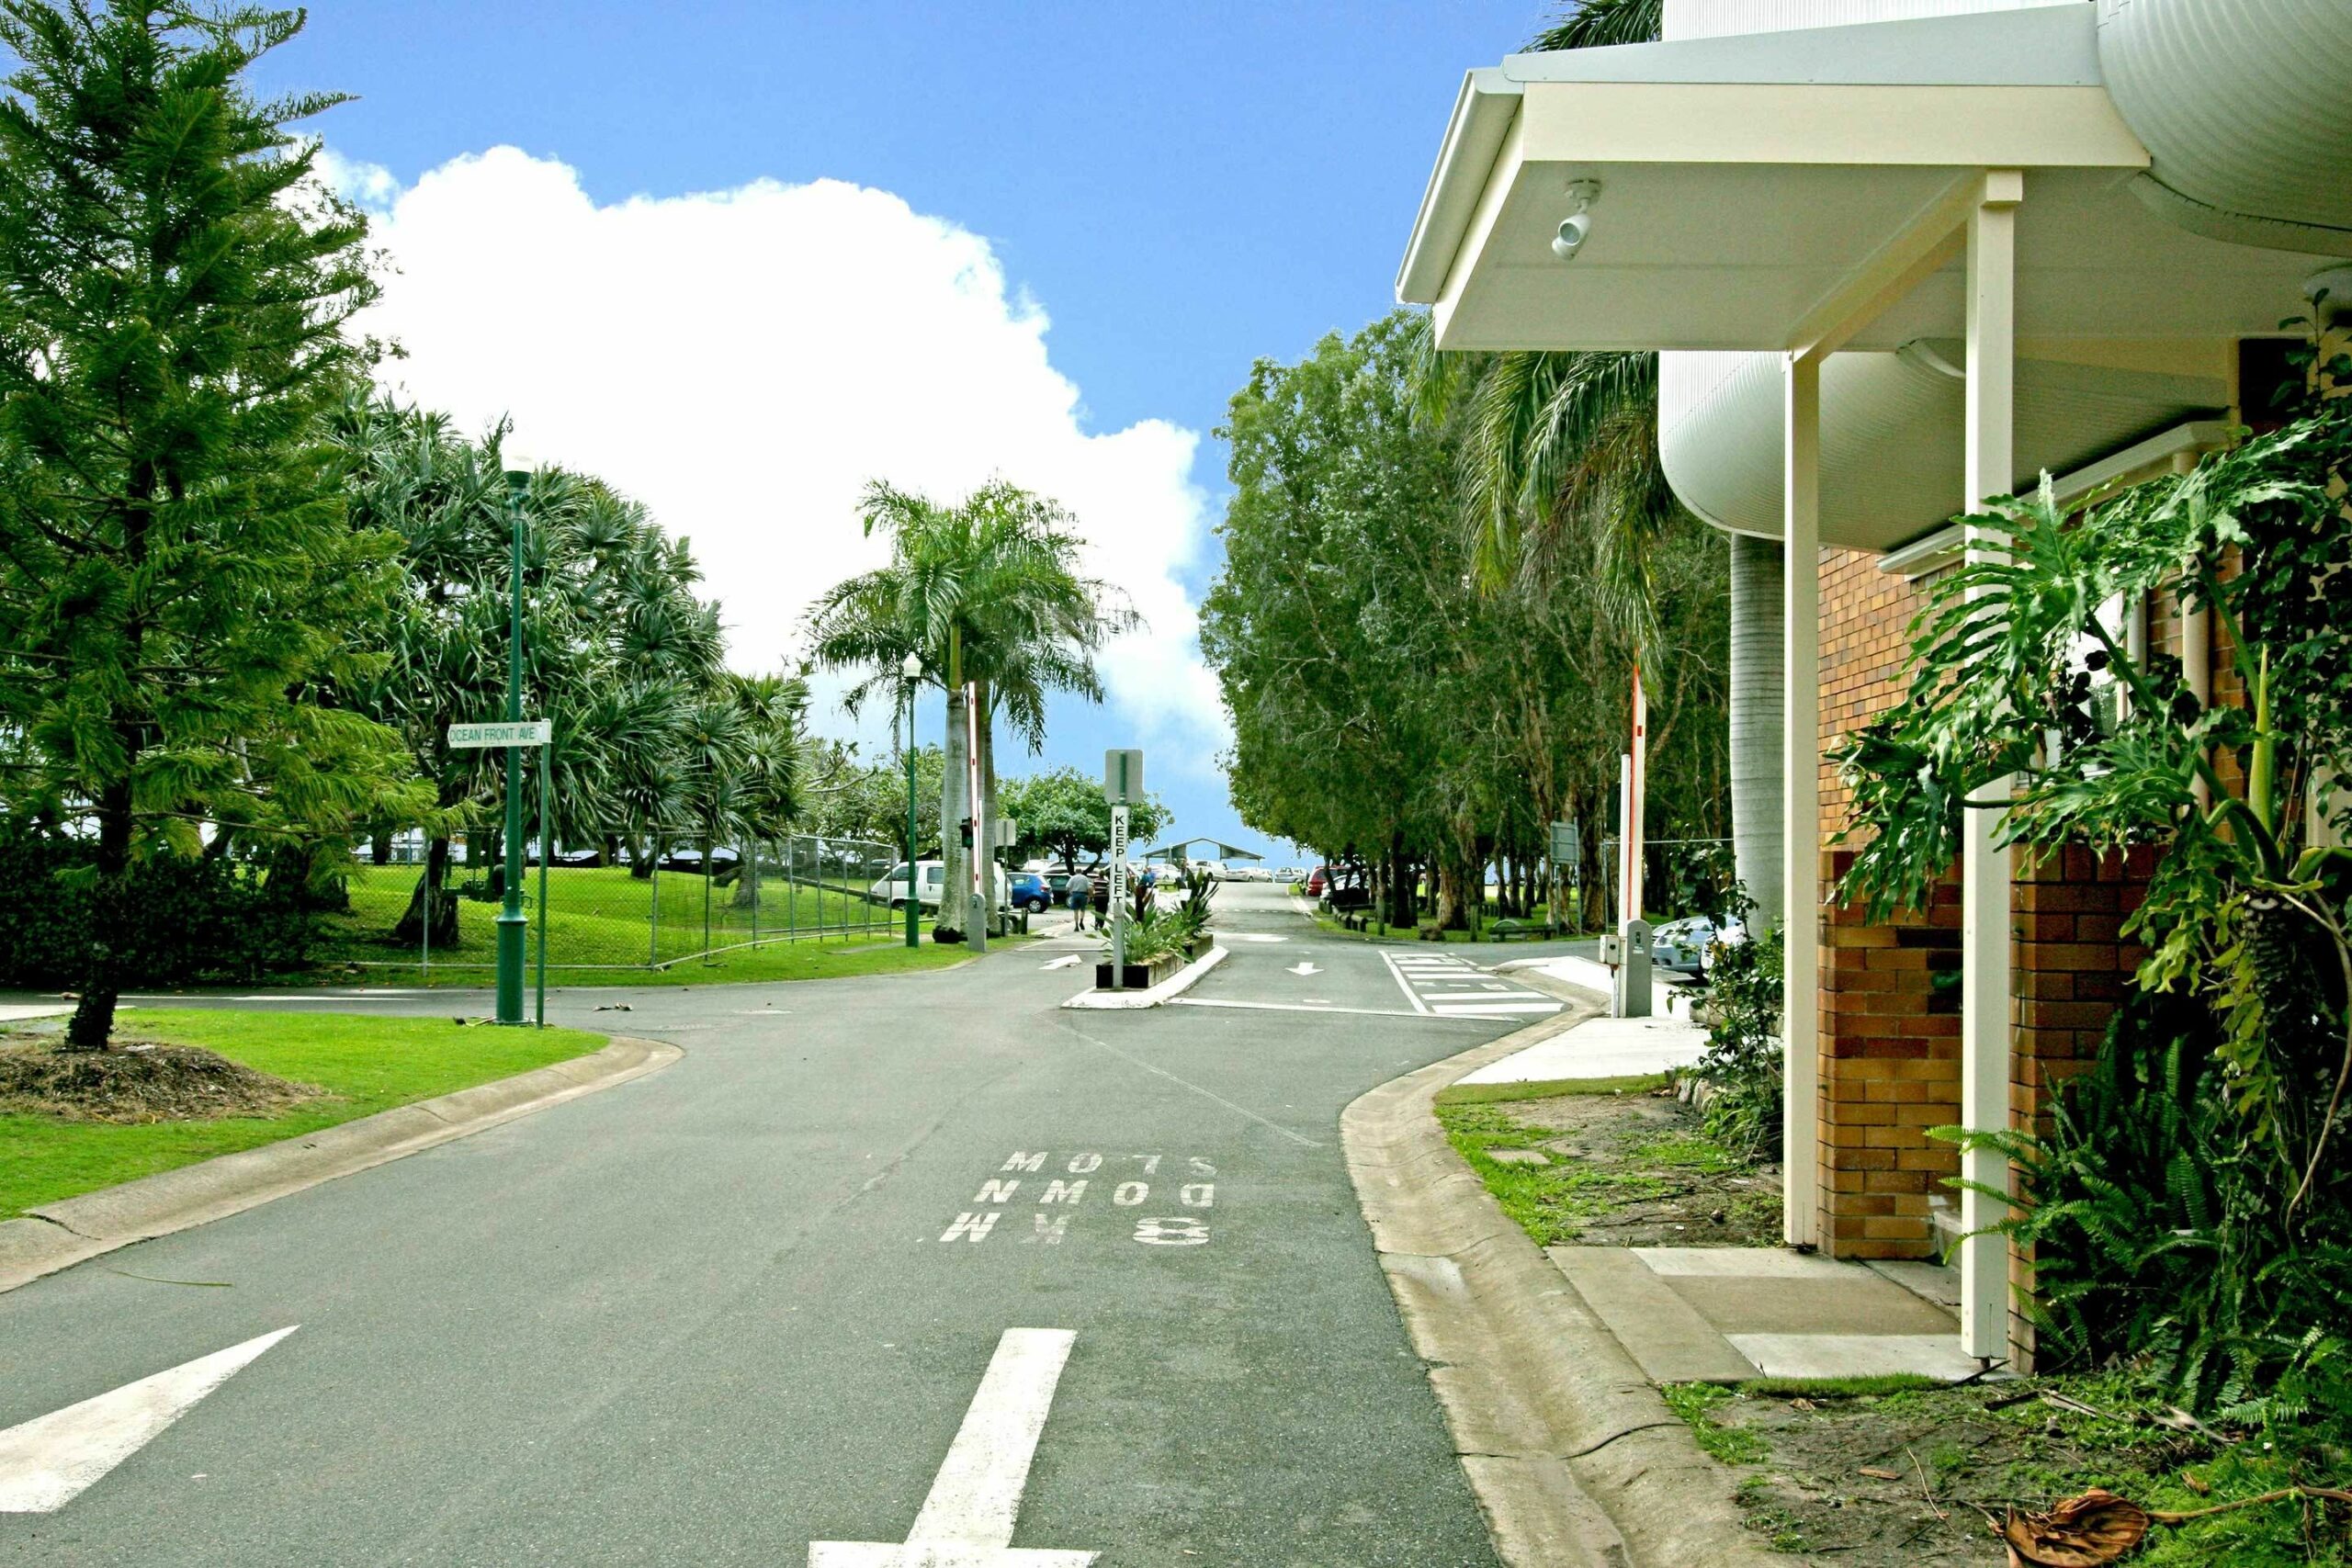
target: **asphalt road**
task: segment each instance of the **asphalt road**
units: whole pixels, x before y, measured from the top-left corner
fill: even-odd
[[[1032,942],[954,971],[786,986],[569,992],[550,998],[550,1019],[675,1041],[688,1055],[666,1072],[185,1234],[124,1250],[0,1297],[0,1429],[291,1324],[297,1330],[57,1513],[0,1515],[0,1561],[62,1564],[804,1564],[815,1541],[904,1542],[1008,1328],[1073,1332],[1019,1506],[1014,1547],[1099,1551],[1101,1564],[1449,1568],[1497,1561],[1372,1254],[1337,1143],[1340,1111],[1365,1089],[1527,1022],[1530,992],[1405,963],[1436,954],[1322,937],[1277,888],[1227,885],[1216,922],[1235,953],[1182,1005],[1130,1013],[1059,1010],[1083,972],[1041,965],[1093,943]],[[432,1012],[464,1009],[447,994],[347,1006]],[[1479,996],[1518,1000],[1519,1011],[1471,1014]]]

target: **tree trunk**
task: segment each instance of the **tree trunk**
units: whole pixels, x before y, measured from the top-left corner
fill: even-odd
[[[1755,906],[1754,919],[1763,927],[1778,925],[1783,917],[1783,769],[1784,662],[1782,636],[1784,573],[1781,543],[1734,534],[1730,539],[1729,761],[1736,873]]]
[[[759,908],[760,899],[760,863],[762,844],[758,839],[750,839],[738,847],[741,853],[732,900],[733,907],[740,909]]]
[[[431,912],[431,947],[436,951],[455,948],[459,937],[457,902],[444,887],[450,859],[450,840],[436,837],[429,841],[425,863],[408,906],[392,934],[396,942],[421,947],[428,907]]]
[[[393,834],[387,830],[377,832],[371,835],[369,846],[370,864],[380,866],[390,863],[393,852]]]
[[[966,931],[970,883],[970,852],[963,844],[961,825],[971,813],[967,803],[968,788],[967,705],[965,689],[960,681],[960,657],[951,653],[945,718],[944,768],[942,788],[942,856],[944,874],[933,930],[960,942]]]
[[[129,877],[133,823],[131,790],[127,777],[102,789],[93,807],[99,825],[95,885],[89,907],[87,965],[81,993],[66,1031],[66,1044],[73,1049],[101,1051],[107,1049],[122,978],[118,935],[134,929],[137,913]]]
[[[1393,832],[1387,849],[1384,875],[1389,908],[1384,918],[1389,925],[1408,929],[1416,923],[1418,911],[1414,887],[1415,876],[1406,856],[1402,832]]]
[[[999,923],[1002,911],[998,897],[995,872],[997,847],[992,837],[999,809],[997,776],[994,764],[992,728],[994,698],[990,684],[985,680],[974,682],[981,797],[978,813],[978,830],[976,836],[980,859],[979,876],[988,930],[992,934],[1001,929]]]

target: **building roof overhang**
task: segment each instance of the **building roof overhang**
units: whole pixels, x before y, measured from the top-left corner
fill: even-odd
[[[2026,171],[2018,233],[2018,332],[2047,339],[2212,337],[2272,331],[2311,259],[2205,240],[2161,220],[2130,187],[2150,161],[2100,83],[2093,7],[2077,2],[2016,11],[1518,56],[1465,78],[1396,283],[1400,300],[1431,305],[1442,349],[1783,349],[1800,345],[1809,320],[1981,170]],[[1850,340],[1852,348],[1887,348],[1961,328],[1962,271],[1955,254]],[[1570,262],[1550,251],[1574,181],[1599,181],[1590,236]]]

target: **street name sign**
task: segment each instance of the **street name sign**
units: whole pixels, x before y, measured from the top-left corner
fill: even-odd
[[[551,720],[543,718],[536,720],[450,725],[447,733],[447,742],[452,749],[474,749],[547,746],[551,741]]]

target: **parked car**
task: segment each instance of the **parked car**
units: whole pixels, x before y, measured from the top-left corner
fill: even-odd
[[[1009,879],[1009,899],[1011,907],[1035,914],[1042,914],[1048,907],[1052,896],[1043,876],[1035,872],[1023,871],[1012,874]]]
[[[1319,898],[1327,892],[1330,878],[1330,868],[1327,865],[1317,865],[1306,877],[1306,895],[1311,898]]]
[[[938,861],[916,862],[917,895],[919,905],[925,909],[938,908],[944,882],[944,864]],[[887,900],[891,909],[903,909],[906,904],[907,865],[902,861],[871,885],[868,896],[878,902]],[[1009,886],[1004,872],[999,867],[994,869],[999,904],[1010,906]]]
[[[1702,914],[1664,922],[1652,929],[1652,966],[1696,976],[1702,973],[1709,964],[1708,953],[1721,934],[1714,919]]]

